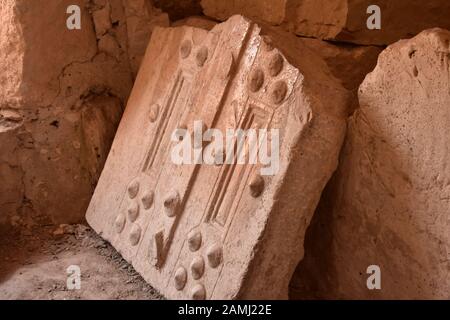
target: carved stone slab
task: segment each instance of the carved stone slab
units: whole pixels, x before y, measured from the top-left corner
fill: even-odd
[[[235,16],[209,31],[188,27],[156,29],[153,35],[106,164],[87,213],[87,219],[91,226],[117,249],[147,281],[168,298],[185,299],[286,298],[290,278],[303,254],[303,237],[323,188],[336,167],[338,152],[344,135],[346,94],[330,75],[321,59],[294,42],[285,52],[305,62],[291,64],[268,36],[260,36],[261,28],[239,16]],[[262,164],[234,164],[212,165],[203,164],[177,165],[172,162],[170,154],[175,142],[170,139],[175,129],[183,128],[192,133],[195,120],[204,122],[205,128],[230,129],[266,128],[279,130],[280,150],[279,171],[274,175],[261,175]]]

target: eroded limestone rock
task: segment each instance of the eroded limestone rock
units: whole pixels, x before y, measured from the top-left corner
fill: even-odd
[[[291,275],[303,254],[303,237],[323,188],[337,165],[338,153],[343,139],[348,105],[348,93],[333,76],[322,58],[294,37],[279,38],[270,30],[261,31],[257,25],[238,15],[224,23],[215,26],[211,31],[190,27],[155,29],[106,164],[89,207],[86,217],[90,225],[119,251],[149,283],[170,299],[286,298]],[[171,139],[174,130],[184,128],[190,133],[199,119],[204,123],[204,128],[233,129],[267,128],[279,130],[280,154],[279,170],[273,175],[261,175],[262,164],[175,164],[171,159],[174,143]],[[203,145],[193,143],[196,150]],[[224,151],[214,150],[217,155]]]
[[[439,29],[431,29],[423,32],[414,38],[396,43],[381,53],[377,67],[366,78],[359,90],[360,108],[350,120],[348,134],[338,170],[325,192],[307,235],[305,260],[300,264],[292,283],[294,297],[306,298],[383,299],[450,299],[449,223],[450,173],[449,167],[450,153],[450,32]],[[381,269],[381,290],[368,290],[366,283],[369,276],[366,272],[369,265],[378,265]]]

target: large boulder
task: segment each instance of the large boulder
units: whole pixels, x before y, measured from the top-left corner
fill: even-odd
[[[450,229],[449,223],[450,193],[450,32],[439,29],[432,29],[423,32],[411,40],[404,40],[390,46],[380,55],[378,64],[374,71],[368,75],[359,90],[360,107],[349,121],[349,129],[339,168],[324,194],[307,235],[305,260],[301,262],[293,279],[292,297],[310,298],[317,297],[323,298],[440,299],[450,299],[450,270],[449,265]],[[370,265],[379,265],[381,272],[381,290],[369,290],[366,284],[368,277],[367,270]]]

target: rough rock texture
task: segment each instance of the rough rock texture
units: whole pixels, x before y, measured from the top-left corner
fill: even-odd
[[[43,6],[39,1],[11,0],[1,0],[0,6],[0,104],[0,224],[26,225],[48,221],[67,223],[81,221],[106,157],[125,104],[132,86],[133,76],[130,67],[130,60],[133,65],[139,52],[132,43],[139,43],[137,35],[127,38],[127,25],[132,19],[124,16],[124,4],[118,0],[102,1],[56,0]],[[76,4],[82,9],[81,30],[70,30],[66,27],[67,7]],[[133,55],[128,57],[128,45]]]
[[[373,70],[376,65],[378,57],[382,49],[375,46],[356,46],[344,44],[336,44],[315,39],[299,37],[294,41],[309,49],[324,60],[333,76],[341,82],[341,85],[351,93],[351,101],[347,111],[350,116],[358,106],[357,92],[360,85],[368,73]],[[262,24],[265,30],[271,30],[272,37],[277,39],[281,46],[292,43],[292,35],[286,32],[280,27],[270,27],[266,24]]]
[[[215,21],[207,18],[203,16],[194,16],[179,20],[178,20],[172,23],[171,26],[174,27],[184,26],[188,26],[205,29],[206,30],[210,30],[218,23]]]
[[[234,14],[239,14],[244,15],[257,21],[265,22],[276,25],[280,24],[285,20],[287,0],[236,0],[232,1],[222,0],[201,0],[201,4],[205,15],[215,18],[222,21],[227,19]]]
[[[350,120],[348,134],[338,170],[325,192],[307,235],[305,259],[301,262],[292,283],[292,297],[303,298],[348,298],[415,299],[450,299],[450,235],[449,230],[450,172],[449,168],[450,152],[450,32],[439,29],[432,29],[421,33],[413,39],[401,41],[389,47],[381,54],[376,69],[366,78],[359,91],[360,108]],[[369,265],[378,265],[381,269],[382,289],[370,291],[366,286],[366,270]]]
[[[348,90],[357,93],[357,90],[367,74],[373,70],[376,65],[378,57],[382,50],[381,48],[374,46],[356,46],[337,44],[332,43],[310,38],[300,38],[299,41],[301,41],[308,47],[324,58],[332,73],[335,77],[341,81],[343,86]]]
[[[227,22],[216,26],[210,31],[188,27],[155,30],[106,164],[87,212],[87,220],[96,231],[115,246],[125,259],[130,262],[143,277],[168,298],[216,299],[221,298],[286,298],[292,273],[303,254],[303,237],[323,188],[337,165],[338,153],[343,140],[348,102],[348,93],[333,76],[324,61],[295,37],[286,36],[282,39],[270,30],[261,33],[259,26],[235,15]],[[173,145],[169,140],[175,128],[186,128],[191,132],[195,120],[202,120],[208,128],[271,128],[280,130],[280,169],[275,175],[261,176],[261,165],[242,165],[174,164],[170,155]]]
[[[200,0],[152,0],[154,6],[160,9],[168,14],[171,21],[174,21],[190,17],[191,16],[197,16],[202,14],[202,8],[200,4]]]
[[[125,9],[128,43],[128,53],[134,77],[136,75],[150,39],[153,28],[157,26],[169,26],[169,20],[168,15],[153,7],[149,1],[150,0],[123,0],[123,4]]]
[[[448,16],[450,9],[450,2],[446,0],[432,0],[428,1],[416,0],[380,0],[376,1],[366,0],[275,0],[272,1],[247,0],[202,0],[202,4],[205,14],[220,20],[224,20],[234,14],[239,13],[254,19],[276,25],[281,25],[299,35],[316,38],[349,42],[359,44],[385,45],[390,44],[400,39],[412,37],[424,29],[434,27],[450,28],[450,20]],[[367,7],[376,4],[381,8],[381,30],[368,30],[367,25],[367,19],[372,15],[367,13]]]
[[[295,32],[300,35],[311,36],[323,39],[330,39],[361,44],[372,44],[381,45],[390,44],[400,39],[409,38],[427,28],[434,27],[450,28],[449,14],[450,10],[450,2],[446,0],[432,0],[428,1],[414,0],[380,0],[376,1],[366,0],[300,0],[296,6],[295,17],[291,20],[295,26]],[[367,7],[376,4],[381,8],[381,30],[368,30],[367,25],[367,20],[372,13],[367,14]],[[291,8],[288,12],[294,12]]]

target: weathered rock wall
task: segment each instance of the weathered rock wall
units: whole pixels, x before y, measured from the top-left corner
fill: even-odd
[[[423,1],[419,0],[380,0],[375,2],[370,0],[265,0],[239,0],[231,1],[201,0],[205,15],[221,20],[225,20],[233,14],[241,14],[256,20],[282,26],[286,29],[302,36],[367,45],[387,45],[404,38],[409,38],[428,28],[439,27],[450,29],[450,20],[448,16],[450,9],[450,2],[446,0]],[[370,18],[376,12],[369,6],[376,5],[380,8],[380,29],[371,30],[367,26],[367,21],[374,22]]]
[[[381,30],[367,29],[368,8],[372,3],[366,0],[233,0],[186,0],[180,1],[136,0],[54,0],[45,2],[22,0],[0,0],[0,161],[0,224],[22,226],[78,222],[82,219],[100,174],[154,27],[187,25],[211,30],[216,24],[215,19],[222,21],[234,14],[248,16],[266,28],[270,25],[279,47],[288,46],[293,33],[297,35],[296,42],[322,58],[331,73],[352,96],[347,109],[349,129],[338,170],[325,190],[306,236],[304,260],[299,266],[291,284],[293,298],[448,298],[449,279],[448,168],[448,129],[449,62],[448,32],[436,30],[424,32],[409,41],[396,42],[401,39],[413,37],[425,29],[435,27],[450,29],[450,2],[446,0],[419,1],[383,0],[376,3],[381,9]],[[366,268],[372,264],[381,265],[383,290],[368,290]],[[69,30],[66,26],[68,5],[78,5],[81,9],[81,30]],[[375,66],[379,54],[387,44],[392,44],[381,56],[376,70],[368,76],[357,95],[361,82]],[[295,54],[289,60],[306,58]]]
[[[133,16],[132,11],[139,4],[145,9],[148,4],[144,1],[133,1],[133,8],[125,1],[78,1],[58,0],[44,6],[39,1],[11,0],[2,0],[0,9],[1,27],[0,36],[0,182],[0,223],[26,225],[43,220],[67,223],[81,221],[106,157],[133,83],[134,75],[154,24],[168,25],[168,17],[155,9],[139,10],[143,18]],[[66,25],[67,7],[75,4],[81,8],[81,30],[69,30]],[[133,33],[135,24],[139,24],[141,33]]]

